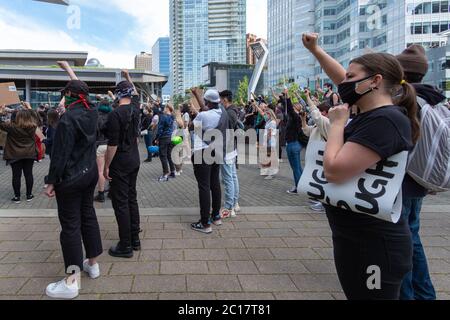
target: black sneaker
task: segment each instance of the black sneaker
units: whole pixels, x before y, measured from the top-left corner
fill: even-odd
[[[210,224],[204,226],[200,220],[199,222],[191,224],[191,228],[192,230],[206,234],[210,234],[212,233],[212,229]]]
[[[139,238],[135,239],[132,239],[132,249],[135,251],[141,251],[141,243],[139,239]]]
[[[12,199],[10,200],[16,204],[20,204],[21,202],[20,197],[15,197]]]
[[[174,172],[172,172],[169,177],[175,179],[176,177],[176,173]]]
[[[289,194],[298,194],[298,190],[295,188],[291,189],[286,192]]]
[[[34,199],[34,196],[32,195],[28,195],[26,198],[28,199],[25,201],[30,202]]]
[[[152,158],[149,158],[145,160],[144,163],[148,163],[152,162]]]
[[[113,257],[124,258],[132,258],[133,256],[133,250],[131,246],[129,247],[122,247],[120,243],[119,242],[116,246],[112,246],[109,250],[109,255]]]
[[[102,193],[98,193],[98,194],[94,199],[95,203],[96,202],[104,203],[106,201],[105,197],[104,192]]]

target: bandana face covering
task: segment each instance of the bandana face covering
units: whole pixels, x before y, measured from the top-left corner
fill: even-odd
[[[79,98],[77,98],[70,96],[65,96],[65,106],[66,108],[79,100]]]
[[[375,76],[374,74],[363,79],[351,82],[346,82],[342,83],[338,86],[338,90],[339,94],[340,95],[343,102],[348,104],[351,106],[355,105],[362,97],[371,92],[375,89],[369,88],[368,90],[361,94],[356,91],[359,84],[366,81]]]

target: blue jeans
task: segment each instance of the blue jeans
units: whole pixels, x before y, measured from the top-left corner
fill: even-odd
[[[240,191],[239,188],[239,184],[235,160],[232,161],[234,162],[230,162],[222,164],[221,167],[222,180],[224,185],[225,193],[225,203],[224,205],[225,209],[233,209],[237,204],[239,200],[239,195]]]
[[[413,268],[412,272],[408,273],[403,281],[401,289],[400,298],[402,300],[436,300],[436,293],[429,274],[428,266],[426,256],[421,241],[419,233],[420,227],[420,214],[423,198],[403,198],[403,205],[402,218],[408,220],[412,236],[413,244]]]
[[[294,177],[295,188],[297,188],[299,182],[303,171],[301,164],[301,153],[302,147],[300,143],[298,142],[288,142],[287,145],[286,150],[289,162],[291,167],[293,171]]]
[[[152,159],[152,155],[148,150],[149,147],[152,146],[153,139],[153,135],[154,134],[150,133],[146,135],[145,134],[144,139],[148,155],[148,159]]]

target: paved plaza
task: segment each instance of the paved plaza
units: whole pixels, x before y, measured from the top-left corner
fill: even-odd
[[[80,299],[183,299],[205,300],[250,299],[254,300],[277,299],[344,299],[335,271],[331,241],[331,234],[325,215],[309,211],[306,197],[289,195],[285,192],[292,185],[290,172],[287,162],[283,162],[280,174],[271,182],[260,177],[256,166],[241,166],[239,172],[242,190],[242,214],[219,227],[215,227],[213,235],[202,235],[190,230],[189,223],[198,220],[198,198],[196,185],[191,166],[185,166],[183,176],[162,185],[155,181],[162,171],[158,158],[153,163],[142,165],[138,186],[139,200],[142,210],[143,250],[129,260],[113,258],[105,252],[100,259],[102,278],[93,281],[82,275]],[[59,242],[59,225],[56,215],[56,203],[42,195],[43,178],[48,170],[48,161],[43,161],[35,166],[35,201],[30,204],[11,205],[11,168],[0,166],[0,299],[46,299],[44,291],[47,284],[60,279],[65,275]],[[422,217],[422,236],[439,299],[450,299],[450,198],[449,193],[427,198]],[[110,201],[102,205],[96,204],[104,246],[106,250],[119,239]]]

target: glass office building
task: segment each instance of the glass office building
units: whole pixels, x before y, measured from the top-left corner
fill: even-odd
[[[184,94],[185,90],[202,83],[202,66],[210,62],[215,62],[235,64],[245,64],[246,60],[246,0],[170,0],[170,10],[171,70],[173,90],[173,94]]]
[[[152,62],[152,70],[159,73],[163,74],[169,77],[169,81],[163,88],[162,92],[163,96],[171,96],[172,94],[170,72],[170,37],[160,37],[156,42],[152,48],[153,61]]]
[[[321,34],[321,44],[326,51],[345,66],[354,58],[370,50],[397,54],[413,43],[420,44],[427,48],[445,46],[447,41],[440,33],[449,29],[450,18],[449,7],[449,1],[385,0],[312,0],[312,6],[314,31]],[[295,58],[298,63],[291,63],[295,71],[289,70],[288,74],[302,86],[306,86],[308,82],[303,75],[310,75],[309,80],[319,77],[323,80],[329,81],[316,61],[313,65],[307,62],[310,55],[307,51],[300,52],[298,46],[302,46],[300,37],[302,33],[312,31],[310,25],[303,22],[306,16],[311,20],[306,8],[301,10],[297,8],[309,1],[293,1],[269,0],[269,47],[273,62],[280,58],[276,40],[272,41],[270,35],[276,29],[276,25],[283,24],[283,28],[288,28],[293,24],[297,25],[294,41],[284,46],[289,50],[293,50],[294,54],[301,56]],[[270,3],[291,2],[292,9],[298,13],[291,17],[280,11],[281,16],[275,12],[270,12],[277,9]],[[277,67],[277,63],[269,64],[269,83],[274,83],[281,76],[271,69]],[[314,81],[310,81],[310,86],[314,86]],[[277,19],[272,23],[270,19]]]
[[[313,33],[314,29],[314,0],[268,0],[268,41],[269,47],[268,70],[268,75],[266,81],[267,86],[272,87],[280,83],[295,81],[306,85],[309,77],[313,77],[314,60],[301,43],[301,34],[308,31]]]

